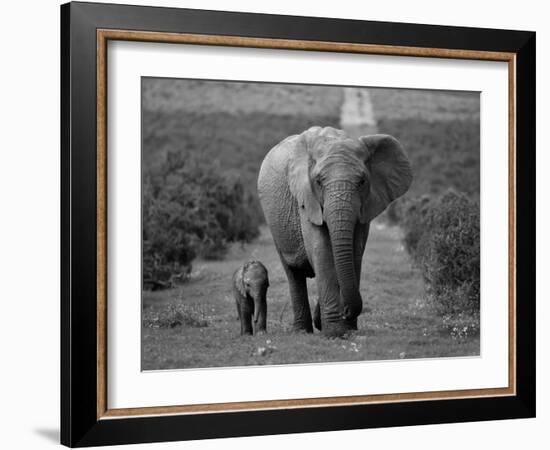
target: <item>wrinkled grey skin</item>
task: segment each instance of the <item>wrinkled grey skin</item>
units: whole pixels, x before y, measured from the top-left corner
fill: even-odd
[[[249,261],[234,273],[233,278],[233,290],[239,318],[241,325],[241,335],[266,332],[267,307],[266,296],[269,285],[268,274],[267,270],[261,262],[257,261]],[[254,322],[254,328],[252,325],[252,318]]]
[[[328,336],[341,336],[357,328],[357,318],[362,310],[362,300],[359,290],[362,257],[369,232],[370,221],[380,214],[391,202],[406,192],[413,180],[410,163],[400,143],[393,137],[386,135],[374,135],[351,139],[342,131],[329,127],[312,127],[301,134],[288,137],[272,149],[264,158],[258,178],[258,191],[263,210],[288,280],[294,315],[294,329],[298,331],[313,332],[312,319],[308,298],[306,277],[317,277],[319,303],[316,304],[313,321],[316,327]]]

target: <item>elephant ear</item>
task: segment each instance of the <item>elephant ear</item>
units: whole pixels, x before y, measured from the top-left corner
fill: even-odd
[[[378,134],[359,137],[365,149],[365,163],[370,172],[370,194],[368,200],[362,204],[361,221],[367,223],[382,213],[391,202],[404,194],[409,188],[413,180],[411,164],[403,148],[397,139],[389,135]]]
[[[308,148],[308,141],[304,135],[301,135],[286,144],[293,146],[291,149],[291,155],[289,161],[287,174],[290,191],[297,201],[299,206],[304,212],[309,221],[316,225],[322,225],[323,222],[321,206],[313,191],[309,174],[311,165],[313,164],[313,159]]]
[[[241,267],[237,272],[235,276],[235,287],[240,294],[244,297],[246,297],[246,291],[244,283],[244,267]]]

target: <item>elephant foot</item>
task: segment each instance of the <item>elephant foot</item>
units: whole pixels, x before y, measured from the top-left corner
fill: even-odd
[[[326,337],[331,338],[345,338],[354,331],[357,330],[357,319],[352,320],[343,320],[335,322],[325,322],[322,332]]]
[[[293,331],[297,333],[313,333],[313,328],[311,322],[307,323],[301,322],[294,322],[293,327]]]
[[[267,333],[266,330],[267,329],[258,329],[260,330],[256,330],[255,334],[258,335],[265,335]]]
[[[354,331],[358,330],[357,319],[356,317],[355,319],[347,320],[344,321],[350,329],[350,330]]]

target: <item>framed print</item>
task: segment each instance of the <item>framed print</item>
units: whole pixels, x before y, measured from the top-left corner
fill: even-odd
[[[535,417],[535,220],[535,33],[530,32],[69,2],[61,7],[62,220],[61,377],[61,441],[68,447]]]

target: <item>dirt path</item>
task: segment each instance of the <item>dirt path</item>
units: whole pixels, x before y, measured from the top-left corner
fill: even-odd
[[[369,90],[361,88],[344,88],[344,100],[341,109],[340,119],[341,127],[349,134],[353,137],[357,137],[361,135],[374,134],[377,132],[377,122],[371,99]]]

